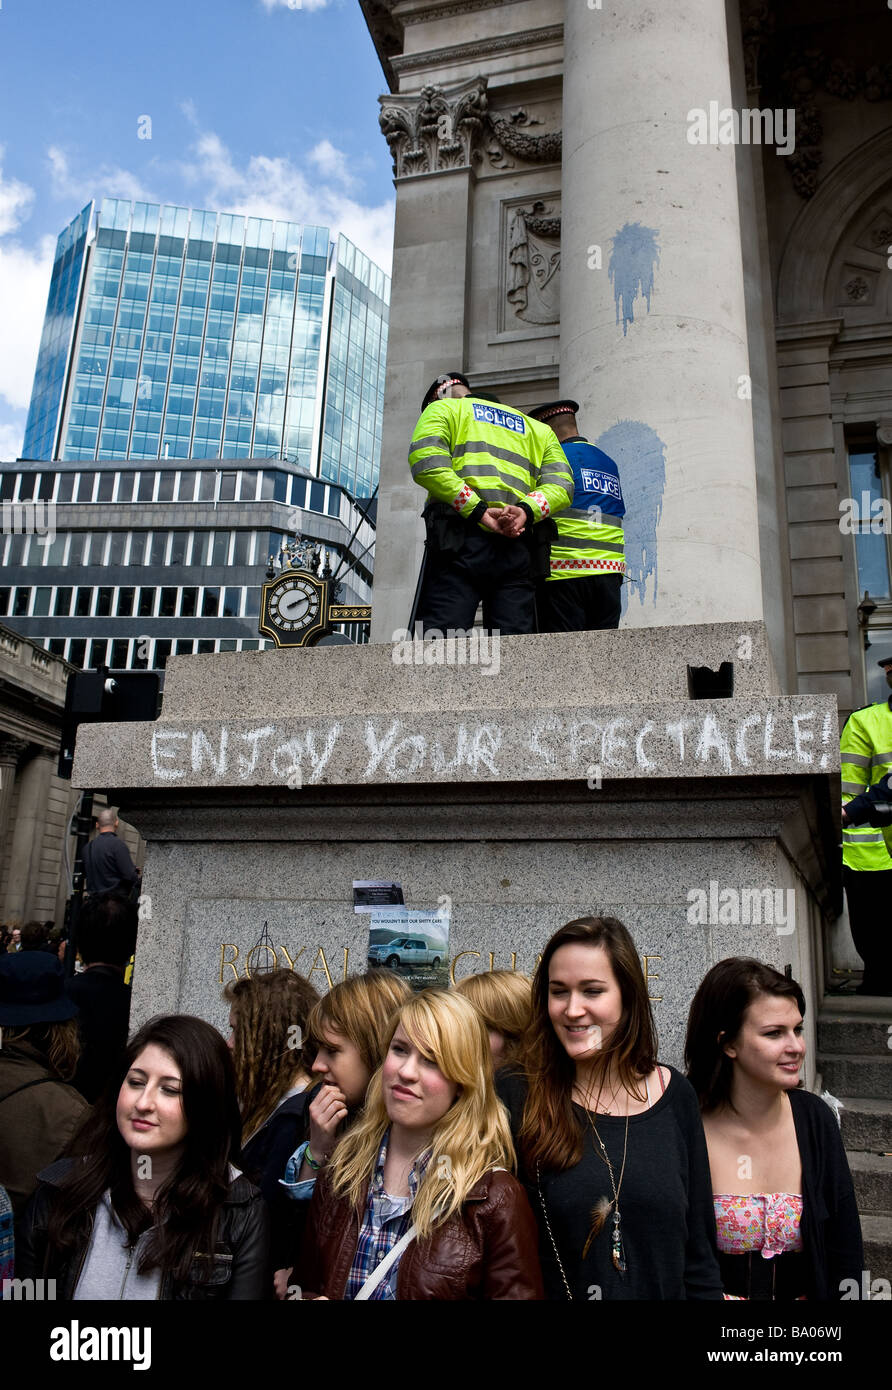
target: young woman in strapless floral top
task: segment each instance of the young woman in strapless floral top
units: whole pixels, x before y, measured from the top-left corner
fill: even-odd
[[[687,1072],[700,1100],[709,1154],[720,1264],[726,1297],[765,1300],[840,1299],[844,1279],[859,1279],[863,1262],[860,1228],[851,1177],[835,1116],[821,1098],[801,1089],[800,1072],[805,1056],[802,1021],[806,1003],[799,984],[754,959],[732,958],[714,965],[702,982],[691,1006],[686,1045]]]

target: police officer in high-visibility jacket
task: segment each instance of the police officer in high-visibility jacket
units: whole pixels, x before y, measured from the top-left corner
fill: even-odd
[[[864,962],[864,977],[858,993],[882,996],[892,995],[892,864],[881,829],[865,824],[843,826],[843,874],[853,941]],[[841,738],[841,770],[843,805],[879,782],[892,770],[892,700],[891,696],[885,700],[854,711],[846,723]],[[877,663],[885,670],[887,683],[892,688],[892,654],[887,654]]]
[[[562,400],[535,407],[528,413],[552,427],[573,471],[574,483],[573,504],[556,519],[557,537],[551,548],[550,574],[538,587],[537,602],[540,631],[574,631],[618,628],[621,612],[621,588],[625,567],[623,524],[625,507],[618,469],[613,460],[579,434],[576,418],[579,407],[574,400]]]
[[[551,429],[514,410],[473,394],[466,378],[456,371],[440,376],[427,391],[410,446],[409,459],[413,479],[429,493],[424,515],[428,532],[425,573],[416,616],[424,632],[468,632],[473,626],[478,605],[482,602],[484,627],[504,635],[536,632],[535,571],[547,572],[552,517],[569,506],[574,484],[565,457]]]

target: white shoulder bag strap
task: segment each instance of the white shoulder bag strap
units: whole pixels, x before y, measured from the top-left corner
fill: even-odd
[[[414,1225],[410,1227],[400,1240],[381,1261],[365,1281],[355,1297],[355,1301],[368,1300],[387,1274],[393,1265],[414,1238],[416,1233]]]
[[[357,1294],[354,1301],[367,1301],[397,1260],[414,1238],[416,1233],[414,1225],[410,1225],[409,1229],[400,1240],[382,1260],[364,1282]],[[490,1171],[508,1171],[502,1167],[495,1167]]]

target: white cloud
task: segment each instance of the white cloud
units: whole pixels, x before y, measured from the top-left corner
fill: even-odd
[[[103,164],[91,169],[78,169],[73,167],[70,155],[59,146],[50,146],[47,150],[47,158],[50,168],[51,187],[53,196],[60,200],[75,200],[82,206],[93,198],[99,199],[104,196],[136,201],[157,202],[163,201],[144,185],[139,176],[116,165]]]
[[[33,249],[4,238],[0,245],[0,301],[3,305],[3,328],[0,334],[0,397],[15,408],[28,408],[49,286],[55,243],[55,237],[45,235]]]
[[[301,10],[311,12],[325,8],[330,0],[262,0],[263,6],[269,13],[278,8],[285,8],[295,11]]]
[[[356,179],[347,166],[347,156],[343,151],[339,150],[327,139],[322,139],[309,153],[307,158],[319,171],[322,175],[330,178],[339,183],[343,184],[345,188],[356,183]]]
[[[12,177],[4,177],[2,170],[4,147],[0,144],[0,235],[4,235],[16,229],[29,214],[35,191],[27,185]]]
[[[31,247],[9,237],[28,214],[34,195],[29,186],[0,173],[0,303],[3,307],[2,331],[0,335],[0,409],[7,407],[0,415],[0,457],[14,457],[20,452],[24,422],[14,418],[15,412],[25,411],[29,403],[49,285],[55,238],[47,235]]]
[[[240,165],[217,134],[200,131],[192,147],[192,159],[181,167],[187,181],[197,186],[195,204],[223,211],[325,226],[346,236],[388,274],[392,260],[394,205],[392,198],[375,206],[364,205],[343,186],[345,180],[354,181],[347,168],[347,157],[327,140],[318,143],[309,156],[317,172],[307,173],[288,158],[253,155]]]
[[[14,462],[21,454],[25,423],[25,416],[23,413],[19,422],[7,422],[2,417],[2,407],[0,407],[0,463]]]

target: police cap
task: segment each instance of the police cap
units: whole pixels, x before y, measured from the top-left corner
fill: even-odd
[[[467,378],[461,373],[456,371],[441,374],[429,387],[423,399],[422,406],[422,411],[437,398],[437,393],[441,386],[449,384],[462,384],[470,391],[470,384]]]
[[[565,399],[534,406],[525,412],[528,416],[541,422],[547,423],[551,419],[560,415],[576,415],[580,408],[578,402],[570,399]]]
[[[885,668],[892,665],[892,652],[888,652],[878,660],[877,664],[882,668]]]

